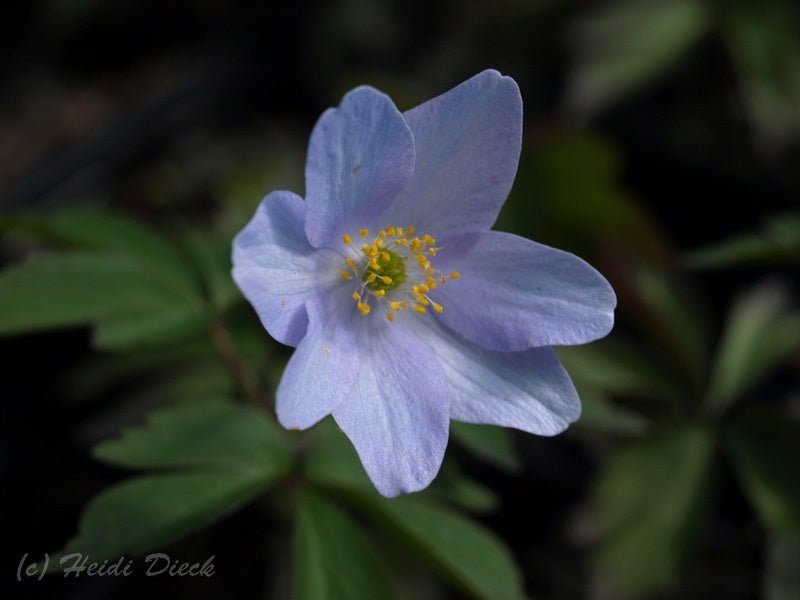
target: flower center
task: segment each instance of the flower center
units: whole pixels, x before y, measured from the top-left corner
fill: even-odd
[[[370,265],[363,271],[362,280],[370,291],[374,292],[378,292],[382,291],[387,292],[395,289],[405,282],[406,278],[406,274],[405,259],[392,250],[387,249],[381,251],[377,260],[378,265]],[[390,283],[385,283],[387,276]]]
[[[358,250],[354,244],[352,236],[345,234],[342,238],[349,255],[345,260],[346,268],[340,273],[343,279],[360,281],[360,285],[354,290],[352,297],[363,317],[371,313],[372,305],[385,305],[387,320],[394,321],[394,312],[410,309],[419,314],[425,314],[429,307],[441,314],[443,307],[430,298],[432,291],[450,279],[459,279],[461,274],[454,272],[447,275],[434,268],[431,261],[441,248],[436,246],[436,240],[429,235],[413,237],[416,229],[391,226],[381,231],[368,243],[369,231],[361,228],[359,234],[365,241]]]

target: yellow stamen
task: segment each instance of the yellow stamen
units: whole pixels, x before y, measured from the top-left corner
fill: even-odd
[[[369,230],[365,228],[358,229],[358,235],[365,241],[360,246],[360,257],[343,258],[347,269],[340,272],[342,279],[349,280],[355,279],[360,285],[351,295],[359,312],[365,316],[371,313],[370,297],[375,298],[376,302],[385,302],[391,310],[384,312],[388,321],[395,321],[396,312],[411,308],[418,314],[425,314],[429,308],[437,313],[443,313],[444,307],[430,298],[428,294],[445,283],[446,279],[460,279],[460,272],[442,273],[433,266],[432,262],[441,248],[435,246],[436,239],[428,234],[412,237],[416,229],[411,226],[405,227],[393,225],[380,230],[371,239]],[[341,239],[355,250],[352,235],[344,234]],[[401,297],[390,302],[386,298],[389,291]],[[408,266],[408,259],[415,259]]]

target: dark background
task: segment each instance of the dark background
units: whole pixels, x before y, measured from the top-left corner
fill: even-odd
[[[201,223],[215,219],[227,204],[220,198],[237,194],[253,205],[268,190],[288,187],[302,193],[302,164],[307,136],[317,116],[352,86],[366,82],[388,92],[403,111],[486,68],[493,67],[518,80],[525,104],[525,145],[532,155],[562,132],[587,132],[612,147],[619,160],[614,185],[626,191],[678,253],[754,228],[764,216],[795,207],[800,189],[797,144],[759,144],[737,93],[737,72],[717,33],[706,34],[670,71],[601,111],[583,115],[564,101],[575,65],[569,31],[589,10],[588,2],[370,1],[364,0],[273,2],[60,0],[3,3],[0,15],[0,208],[5,212],[89,203],[110,205],[157,224]],[[3,574],[13,597],[105,598],[138,597],[145,591],[155,597],[260,597],[262,588],[285,589],[291,572],[266,566],[270,551],[257,532],[280,527],[254,505],[170,548],[173,556],[200,561],[215,553],[218,576],[209,580],[50,579],[20,584],[12,581],[21,557],[55,551],[73,534],[83,505],[122,475],[89,459],[87,424],[103,413],[104,403],[68,401],[62,378],[90,352],[88,330],[73,330],[0,339],[2,403]],[[472,471],[503,497],[503,510],[483,519],[508,541],[524,569],[529,593],[538,597],[582,597],[582,585],[569,575],[584,563],[582,552],[559,534],[589,486],[597,459],[573,439],[544,440],[520,435],[515,437],[525,465],[523,477],[511,477],[477,465]],[[686,593],[699,597],[710,588],[737,598],[758,597],[763,536],[730,473],[722,472],[723,495],[698,559],[703,568],[688,571]],[[692,285],[703,290],[705,307],[717,329],[733,294],[765,276],[763,267],[688,275]],[[19,247],[10,245],[1,256],[8,264],[20,257]],[[793,278],[793,270],[779,266],[766,271],[773,276]],[[726,574],[728,585],[712,585],[715,566]]]

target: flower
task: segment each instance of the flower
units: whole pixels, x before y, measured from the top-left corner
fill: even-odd
[[[233,244],[233,277],[274,339],[296,348],[276,392],[276,413],[284,428],[306,429],[330,413],[352,443],[378,491],[388,497],[425,488],[437,474],[446,448],[450,419],[510,427],[541,435],[557,435],[580,416],[580,403],[573,385],[550,346],[586,343],[606,335],[612,327],[616,298],[608,282],[577,256],[510,234],[490,230],[513,184],[521,148],[522,100],[515,81],[489,69],[422,105],[401,114],[387,95],[364,85],[347,93],[338,108],[326,110],[312,131],[305,172],[306,199],[287,191],[270,192]]]

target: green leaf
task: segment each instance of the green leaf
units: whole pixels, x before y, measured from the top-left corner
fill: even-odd
[[[300,494],[297,507],[295,527],[295,589],[293,597],[299,600],[371,600],[395,597],[387,575],[366,537],[355,522],[346,513],[322,498],[306,490]]]
[[[764,597],[768,600],[795,600],[800,597],[800,536],[779,534],[769,541],[764,586]]]
[[[140,378],[135,380],[135,385],[131,385],[131,379],[127,380],[128,385],[122,390],[115,390],[110,397],[107,392],[95,397],[95,401],[110,402],[111,406],[97,411],[80,426],[78,433],[83,439],[96,440],[112,440],[133,423],[143,423],[152,412],[176,404],[188,404],[187,398],[191,399],[190,403],[218,402],[222,399],[235,398],[238,389],[228,370],[218,361],[200,362],[180,369],[167,369],[158,378]]]
[[[93,562],[116,558],[123,555],[138,554],[163,545],[210,524],[236,509],[263,490],[269,481],[264,472],[257,470],[210,470],[183,473],[150,475],[130,479],[105,491],[89,503],[82,516],[78,534],[52,561],[57,564],[60,557],[74,552],[86,555]]]
[[[488,488],[463,474],[454,462],[445,460],[437,476],[428,489],[426,495],[444,502],[448,502],[465,510],[476,513],[487,513],[495,510],[499,504],[499,498]]]
[[[332,418],[327,418],[315,427],[314,437],[308,448],[303,466],[304,475],[311,481],[324,486],[348,490],[354,490],[368,494],[376,492],[364,470],[352,445],[344,433],[334,425]]]
[[[174,337],[158,345],[157,351],[141,342],[121,353],[104,353],[91,356],[71,370],[60,384],[71,400],[86,402],[109,397],[109,391],[113,391],[121,385],[131,392],[131,400],[140,390],[147,396],[158,397],[170,401],[183,401],[188,398],[207,399],[232,397],[236,385],[229,371],[220,359],[218,350],[204,329],[189,337],[177,341]],[[281,362],[271,361],[272,347],[262,328],[254,326],[252,314],[239,322],[236,312],[227,316],[226,322],[241,358],[254,372],[266,365],[276,369]],[[104,322],[96,336],[114,323]]]
[[[598,570],[611,585],[613,597],[643,597],[670,584],[684,560],[697,533],[707,499],[713,448],[713,440],[709,432],[696,425],[684,425],[665,432],[656,438],[632,445],[612,458],[602,470],[592,502],[593,520],[604,533],[597,557]]]
[[[304,464],[304,475],[310,481],[322,486],[369,496],[379,497],[370,481],[352,445],[346,436],[327,420],[318,425],[314,436],[309,442],[306,450]],[[487,512],[496,508],[498,500],[492,491],[465,476],[454,464],[446,460],[436,478],[431,485],[424,493],[468,510],[478,512]]]
[[[190,276],[188,267],[173,246],[156,230],[120,213],[91,207],[64,209],[54,213],[26,214],[7,217],[0,222],[0,229],[26,232],[62,245],[109,253],[126,255],[153,269],[167,273],[178,281],[180,285],[192,294],[197,293],[195,283]]]
[[[378,495],[366,475],[351,444],[343,434],[326,421],[321,435],[313,442],[306,455],[304,474],[313,483],[342,492],[358,506],[367,510],[399,532],[449,579],[474,597],[496,600],[523,598],[520,575],[508,551],[494,535],[472,521],[438,505],[423,500],[422,496],[434,496],[459,504],[477,504],[480,509],[486,508],[488,498],[482,499],[471,490],[465,499],[463,488],[454,490],[446,480],[442,483],[434,482],[429,490],[417,495],[388,500]]]
[[[711,14],[706,4],[696,0],[670,0],[643,2],[631,1],[611,3],[584,20],[576,29],[573,37],[576,54],[576,64],[570,77],[565,103],[569,110],[582,116],[589,115],[605,109],[663,76],[672,67],[687,54],[692,45],[708,32],[711,24]]]
[[[68,401],[85,403],[118,395],[119,386],[135,395],[139,390],[151,388],[158,393],[159,388],[168,393],[160,394],[169,400],[183,401],[187,398],[198,399],[213,399],[234,397],[235,385],[230,373],[221,362],[217,352],[209,339],[160,346],[157,353],[151,348],[131,349],[123,353],[104,353],[91,355],[71,369],[58,383]]]
[[[782,289],[771,285],[766,285],[754,289],[739,299],[730,312],[712,371],[707,398],[709,406],[718,411],[726,408],[760,382],[800,347],[800,312],[789,310],[786,295]]]
[[[658,360],[649,360],[641,348],[612,339],[608,338],[590,344],[557,348],[557,353],[570,375],[575,381],[600,391],[618,395],[624,395],[671,400],[682,397],[681,391],[666,377],[653,366],[658,364]]]
[[[729,428],[726,436],[727,446],[734,460],[734,465],[742,486],[764,524],[776,534],[800,533],[800,432],[800,422],[787,415],[763,412],[746,415]]]
[[[360,504],[398,533],[455,585],[476,598],[490,600],[516,600],[525,598],[521,575],[508,549],[494,534],[476,523],[452,511],[415,496],[407,496],[389,500],[372,496],[358,498]]]
[[[523,149],[516,183],[497,221],[497,228],[517,233],[586,256],[600,246],[606,255],[611,248],[628,255],[632,252],[651,262],[663,263],[667,256],[665,241],[652,220],[621,184],[623,161],[618,148],[609,139],[583,131],[553,130],[537,140],[531,149]],[[529,202],[531,197],[538,198],[536,203]]]
[[[121,215],[97,209],[78,208],[55,213],[13,216],[0,220],[0,228],[13,231],[24,231],[59,244],[81,249],[54,255],[34,256],[30,261],[13,267],[0,277],[0,308],[9,308],[6,322],[0,322],[0,333],[18,333],[52,327],[92,324],[96,326],[93,342],[97,348],[116,350],[146,345],[153,346],[196,334],[207,326],[204,302],[199,283],[177,250],[157,231]]]
[[[671,366],[681,384],[699,392],[704,387],[709,356],[709,344],[704,313],[685,282],[670,276],[667,271],[642,266],[636,272],[631,282],[635,292],[634,306],[640,313],[639,318],[644,326],[648,328],[656,341],[669,348],[670,352],[662,356],[660,362]]]
[[[795,4],[787,2],[775,2],[766,0],[759,2],[733,2],[726,4],[722,22],[724,37],[739,76],[739,85],[749,118],[757,136],[757,141],[767,149],[781,146],[800,135],[800,41],[800,12]]]
[[[137,554],[170,542],[209,524],[248,501],[289,470],[291,465],[290,453],[277,427],[254,409],[229,402],[218,401],[174,406],[151,413],[146,426],[128,430],[121,438],[99,444],[93,452],[97,458],[113,464],[136,469],[169,469],[167,473],[151,474],[127,480],[107,490],[90,502],[83,514],[78,534],[60,554],[79,552],[90,556],[92,560],[102,560],[126,554]]]
[[[700,269],[723,268],[756,265],[800,265],[800,214],[788,213],[775,216],[766,221],[759,231],[736,236],[687,253],[685,263],[689,268]]]
[[[232,402],[209,401],[200,403],[185,403],[155,411],[149,415],[145,425],[126,430],[121,437],[103,442],[94,448],[93,453],[97,459],[117,465],[134,469],[211,467],[234,470],[256,470],[269,480],[289,471],[290,453],[283,434],[272,421],[255,409]]]
[[[151,312],[127,314],[110,318],[97,323],[91,340],[95,348],[103,350],[125,350],[136,347],[141,348],[161,347],[166,343],[181,341],[206,332],[209,326],[209,318],[205,315],[187,311],[183,307],[175,309],[165,308],[162,312],[156,313]]]
[[[231,276],[231,239],[216,233],[202,233],[192,232],[184,237],[184,242],[205,285],[211,303],[218,313],[222,313],[239,301],[242,297]]]
[[[60,255],[37,255],[0,273],[0,336],[51,328],[84,325],[108,319],[117,319],[130,314],[158,314],[166,310],[197,314],[199,309],[196,297],[188,295],[185,289],[170,279],[125,256],[73,253]]]
[[[650,423],[645,417],[617,405],[595,389],[585,387],[581,385],[577,385],[582,407],[581,417],[575,426],[580,430],[585,429],[606,434],[613,434],[631,436],[643,436],[650,428]]]
[[[478,425],[452,421],[450,425],[450,432],[452,439],[461,445],[478,458],[496,467],[509,472],[519,472],[521,464],[513,444],[511,432],[503,428],[487,425]]]
[[[134,401],[145,401],[147,397],[160,399],[169,402],[185,402],[187,398],[191,398],[193,402],[223,398],[232,398],[236,395],[238,388],[230,372],[218,359],[210,358],[204,360],[200,360],[179,368],[166,372],[160,377],[152,381],[137,393],[131,394],[130,398]]]

